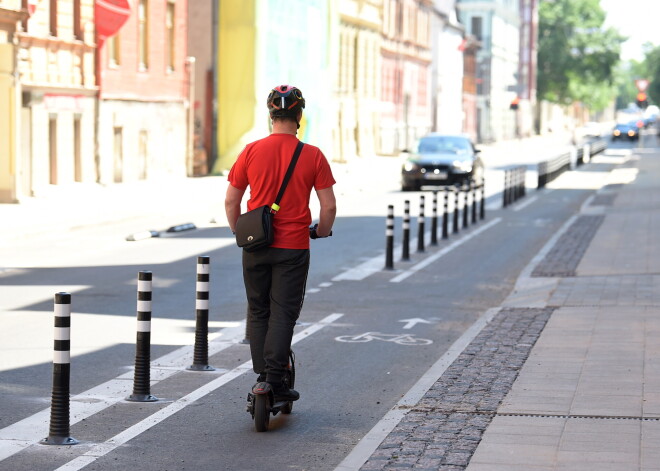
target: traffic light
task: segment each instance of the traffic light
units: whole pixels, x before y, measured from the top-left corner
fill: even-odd
[[[519,98],[517,97],[515,97],[510,104],[510,109],[513,110],[517,110],[519,107]]]
[[[636,102],[638,107],[644,109],[648,106],[648,102],[647,95],[643,92],[639,92],[636,98]]]

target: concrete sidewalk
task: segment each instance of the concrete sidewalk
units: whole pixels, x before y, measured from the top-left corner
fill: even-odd
[[[561,470],[590,471],[660,470],[660,152],[656,149],[637,149],[628,161],[616,167],[594,195],[523,272],[514,291],[482,331],[454,361],[418,403],[411,408],[360,469],[367,470],[397,470],[538,471]]]

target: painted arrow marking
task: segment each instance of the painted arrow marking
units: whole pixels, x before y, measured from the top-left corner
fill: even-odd
[[[418,318],[411,318],[413,319],[409,319],[399,320],[399,322],[406,322],[406,325],[403,326],[403,329],[410,329],[413,327],[418,323],[432,324],[431,323],[431,322],[424,319]]]

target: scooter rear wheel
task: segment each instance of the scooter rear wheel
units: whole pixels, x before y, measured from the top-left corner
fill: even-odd
[[[257,432],[264,432],[268,430],[270,417],[271,404],[270,398],[268,394],[256,394],[254,400],[254,416],[255,428]]]

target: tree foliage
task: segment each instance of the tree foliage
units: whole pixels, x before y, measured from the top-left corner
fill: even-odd
[[[650,101],[657,105],[660,104],[660,46],[647,50],[645,59],[646,73],[646,78],[650,80],[648,88],[646,92],[650,99]]]
[[[600,6],[600,0],[541,0],[539,7],[538,73],[538,95],[541,99],[560,104],[568,104],[574,102],[582,102],[594,111],[604,109],[617,96],[616,67],[620,59],[621,43],[626,39],[612,28],[604,28],[605,13]]]

